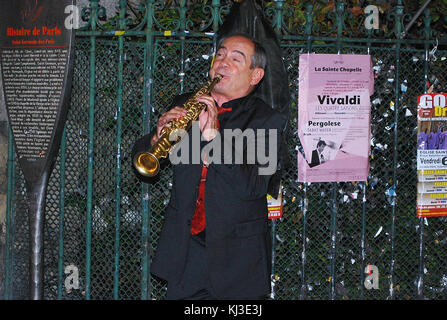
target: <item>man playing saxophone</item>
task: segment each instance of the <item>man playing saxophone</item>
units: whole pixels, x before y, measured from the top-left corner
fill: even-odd
[[[222,152],[221,161],[209,161],[217,155],[204,153],[200,163],[183,163],[174,165],[172,194],[165,213],[165,219],[157,249],[151,267],[151,273],[160,278],[167,280],[167,299],[264,299],[270,291],[271,251],[270,231],[268,227],[266,193],[272,173],[260,174],[266,164],[256,155],[253,162],[247,161],[248,155],[244,154],[243,161],[229,161],[226,152]],[[279,143],[286,119],[253,94],[258,84],[262,81],[267,61],[265,52],[261,45],[246,35],[234,34],[221,39],[209,73],[211,80],[218,74],[223,77],[212,89],[210,95],[199,96],[196,100],[207,105],[199,114],[200,146],[204,148],[211,143],[224,146],[235,139],[225,139],[226,129],[243,133],[249,130],[262,133],[253,136],[252,142],[275,159],[275,168],[279,154]],[[181,107],[190,95],[181,95],[174,100],[174,107],[159,117],[155,131],[139,139],[134,145],[133,154],[146,150],[156,143],[162,134],[162,129],[172,121],[185,116],[185,110]],[[249,142],[245,142],[243,152],[247,152]],[[239,150],[232,150],[235,156]]]

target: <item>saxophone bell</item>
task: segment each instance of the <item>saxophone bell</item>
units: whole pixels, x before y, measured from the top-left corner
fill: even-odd
[[[155,156],[149,152],[141,152],[134,157],[134,166],[141,175],[148,177],[152,177],[158,174],[160,166],[158,159]]]

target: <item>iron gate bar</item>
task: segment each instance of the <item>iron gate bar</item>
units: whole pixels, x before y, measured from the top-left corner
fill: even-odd
[[[13,193],[15,181],[14,176],[14,166],[15,168],[14,158],[15,150],[13,141],[12,130],[10,126],[8,129],[8,178],[6,210],[6,230],[13,230],[14,226],[13,225]],[[14,232],[7,232],[5,242],[5,267],[5,282],[4,299],[12,299],[12,293],[10,290],[12,281],[13,255],[12,245]]]
[[[362,182],[361,184],[360,182],[362,193],[362,199],[363,199],[362,203],[361,226],[361,242],[360,244],[361,248],[361,252],[360,281],[360,299],[364,299],[364,283],[365,279],[364,275],[366,255],[365,248],[365,244],[366,222],[366,182]]]
[[[424,241],[424,221],[423,223],[424,218],[418,218],[419,222],[419,262],[418,271],[417,292],[418,298],[422,299],[424,294],[423,289],[423,271],[424,267],[423,263]],[[429,45],[426,41],[424,44],[425,53],[424,66],[424,93],[427,93],[428,88],[427,85],[429,68],[428,64],[429,56]],[[424,20],[426,29],[429,27],[431,18],[426,15]],[[425,39],[428,39],[430,35],[428,32],[425,32]],[[424,8],[426,5],[429,1],[428,0],[424,6]],[[426,13],[429,11],[427,10],[424,12]],[[406,27],[406,31],[408,31]]]
[[[275,257],[276,253],[275,252],[275,248],[274,243],[275,245],[276,229],[276,221],[273,220],[271,224],[271,239],[272,243],[271,254],[271,263],[272,261],[271,269],[271,273],[270,277],[271,287],[270,298],[273,299],[275,298]],[[281,188],[280,191],[281,193]]]
[[[150,130],[151,113],[152,105],[151,101],[153,77],[153,66],[152,61],[154,61],[153,56],[153,33],[151,32],[153,27],[153,20],[151,12],[154,10],[154,4],[148,1],[145,19],[147,24],[145,31],[146,42],[145,43],[146,50],[144,50],[144,77],[143,98],[143,126],[142,131],[144,135],[148,134]],[[152,295],[152,290],[148,291],[148,287],[152,288],[151,279],[149,276],[149,267],[150,263],[149,252],[149,238],[150,218],[151,212],[148,203],[145,199],[147,194],[149,194],[149,185],[144,182],[141,186],[142,223],[142,240],[141,247],[143,248],[142,267],[141,296],[141,300],[148,300]]]
[[[336,206],[337,198],[337,188],[338,182],[332,182],[332,201],[331,220],[330,231],[331,235],[330,239],[331,243],[330,250],[330,283],[331,287],[330,294],[330,299],[333,300],[335,299],[335,270],[336,248],[336,233],[337,227],[336,229],[337,217],[337,204]]]
[[[416,284],[412,287],[410,279],[398,279],[398,240],[401,224],[401,209],[397,204],[401,189],[398,184],[399,161],[408,161],[408,155],[399,153],[399,135],[398,126],[404,119],[398,115],[402,110],[400,86],[405,73],[404,55],[424,53],[423,76],[426,83],[430,72],[429,48],[437,43],[436,35],[431,32],[429,10],[425,10],[424,25],[425,38],[402,40],[404,8],[400,0],[392,14],[394,39],[375,38],[372,31],[367,31],[367,38],[349,38],[342,35],[347,30],[344,20],[348,11],[339,0],[331,18],[334,22],[333,37],[315,35],[313,6],[306,6],[306,22],[301,31],[303,35],[292,34],[286,27],[286,16],[285,1],[275,1],[275,6],[270,8],[273,26],[281,41],[282,48],[306,52],[360,50],[374,51],[373,58],[386,54],[390,55],[389,63],[394,63],[395,69],[394,88],[385,100],[395,100],[391,135],[383,139],[387,143],[391,144],[392,170],[391,196],[384,212],[379,216],[381,208],[371,211],[380,197],[368,194],[368,183],[362,182],[358,184],[361,197],[353,205],[360,218],[359,228],[360,238],[358,242],[351,242],[351,249],[359,251],[360,261],[355,267],[359,274],[360,285],[354,293],[348,293],[354,298],[374,297],[370,290],[367,296],[364,289],[366,263],[380,257],[382,265],[388,267],[389,300],[402,295],[396,286],[406,284],[406,294],[411,294],[410,289],[416,288],[415,297],[422,298],[426,295],[424,264],[432,251],[426,252],[425,222],[424,218],[414,218],[418,223],[417,233],[418,253],[414,256],[415,268]],[[143,48],[142,125],[139,129],[144,134],[150,132],[157,90],[153,84],[156,80],[157,62],[167,41],[178,44],[180,53],[175,62],[180,69],[178,91],[186,91],[186,59],[189,45],[201,43],[199,39],[207,39],[206,44],[216,47],[215,38],[222,14],[220,1],[213,0],[209,12],[212,18],[205,24],[212,27],[212,32],[186,30],[192,26],[187,19],[186,0],[179,1],[177,25],[171,30],[159,23],[154,15],[158,8],[154,0],[146,0],[143,20],[135,27],[130,28],[125,17],[127,1],[119,0],[118,30],[105,30],[98,20],[103,13],[98,0],[90,0],[89,22],[86,28],[75,32],[80,44],[86,38],[89,58],[89,79],[88,106],[87,191],[85,241],[85,269],[82,273],[85,277],[85,300],[95,298],[98,294],[91,294],[96,285],[92,281],[97,275],[92,273],[92,253],[94,222],[92,217],[96,195],[95,187],[93,183],[96,146],[95,141],[95,111],[98,107],[95,96],[102,90],[97,88],[100,62],[95,63],[107,38],[119,44],[111,47],[117,52],[118,60],[113,63],[118,75],[117,79],[115,137],[114,147],[117,153],[113,167],[115,177],[113,257],[112,299],[122,299],[121,280],[124,271],[120,267],[123,238],[121,226],[124,212],[121,201],[125,193],[123,181],[123,143],[125,90],[124,86],[126,43]],[[295,182],[290,186],[289,175],[285,180],[289,189],[284,201],[290,193],[300,199],[297,203],[284,207],[284,219],[272,222],[272,298],[279,299],[286,297],[305,299],[320,298],[327,295],[331,299],[337,299],[341,295],[337,290],[338,283],[343,277],[337,267],[344,264],[342,255],[347,246],[342,244],[345,215],[343,211],[348,209],[337,196],[338,189],[344,189],[347,184],[341,183],[307,185]],[[151,253],[156,242],[160,207],[153,204],[151,195],[159,192],[159,185],[140,184],[139,204],[141,212],[140,269],[141,278],[139,297],[144,300],[163,297],[159,282],[150,276]],[[20,175],[16,173],[13,143],[10,133],[8,156],[8,181],[6,254],[5,299],[12,299],[15,295],[13,289],[17,275],[15,254],[20,235],[13,232],[18,227],[15,223],[20,210]],[[61,149],[59,177],[58,248],[56,298],[63,299],[63,270],[65,255],[64,249],[66,228],[65,192],[69,182],[66,176],[66,154],[69,150],[64,130],[63,145]],[[372,225],[367,216],[367,210],[384,223],[389,223],[391,254],[378,255],[367,234]],[[285,232],[290,236],[289,216],[301,209],[301,219],[296,226],[296,244],[302,236],[300,247],[280,241]],[[291,268],[293,285],[298,288],[298,296],[294,296],[294,288],[284,288],[288,274],[283,270],[285,257],[282,248],[302,253],[289,257],[289,263],[296,263],[297,268]],[[313,256],[329,254],[329,269],[314,274],[313,264],[324,263]],[[331,235],[322,242],[322,234],[315,238],[315,228],[315,223],[322,223]],[[315,283],[325,277],[327,270],[330,281],[328,289],[323,282],[317,290]],[[317,203],[309,203],[320,197],[319,192],[326,192],[325,199]],[[319,212],[329,221],[323,220],[312,212]],[[411,47],[413,46],[423,46],[423,51]],[[410,204],[415,216],[415,204]],[[132,39],[143,40],[136,44]],[[323,215],[331,211],[329,218]],[[325,248],[317,250],[321,243]]]
[[[396,43],[395,58],[395,91],[394,114],[394,123],[393,131],[394,135],[393,152],[393,168],[397,168],[397,161],[398,131],[398,113],[400,106],[400,92],[399,88],[400,84],[400,55],[401,41],[399,37]],[[395,231],[396,209],[396,204],[397,200],[396,196],[397,192],[397,170],[393,170],[392,183],[392,189],[393,191],[391,195],[392,202],[391,205],[391,232],[390,230],[391,238],[391,256],[390,273],[391,277],[390,281],[390,294],[389,298],[394,300],[394,291],[395,277],[394,273],[395,261]],[[400,17],[399,13],[403,12],[398,6],[397,10],[396,19],[399,19]],[[400,29],[399,29],[397,34],[400,35]]]
[[[302,262],[301,264],[302,282],[300,295],[300,299],[305,299],[307,293],[308,287],[306,273],[306,243],[307,235],[306,231],[307,217],[308,200],[307,193],[307,183],[303,183],[303,192],[304,196],[301,201],[302,211],[303,224],[302,233],[302,252],[301,256]],[[298,185],[296,187],[298,190]]]
[[[117,124],[116,142],[117,152],[115,180],[116,187],[115,194],[115,239],[115,264],[114,279],[113,296],[116,301],[119,297],[119,293],[118,289],[119,285],[119,275],[120,253],[120,230],[121,198],[121,145],[122,117],[123,95],[123,70],[124,48],[124,39],[122,34],[118,36],[119,45],[118,74],[117,110],[116,112]],[[119,18],[119,26],[121,30],[125,29],[125,20],[127,1],[125,0],[120,0],[119,3],[120,7]]]
[[[361,250],[361,255],[360,276],[360,299],[364,299],[364,291],[365,271],[364,273],[365,267],[366,258],[365,245],[366,221],[366,190],[367,182],[360,182],[359,184],[361,188],[362,194],[362,203],[361,210],[362,208],[361,219],[361,240],[360,244]],[[371,43],[368,38],[367,45],[366,54],[370,55]]]
[[[95,70],[96,48],[96,37],[92,35],[90,38],[90,71],[89,78],[90,76],[89,93],[89,117],[88,134],[89,138],[88,147],[88,169],[87,192],[87,211],[86,216],[87,220],[86,227],[86,274],[85,297],[89,301],[91,297],[91,255],[92,233],[92,214],[93,192],[93,169],[94,147],[94,127],[95,115],[94,111],[95,103]],[[91,27],[94,32],[96,30],[96,26],[98,7],[98,1],[91,1]]]
[[[369,42],[372,44],[396,44],[397,39],[381,38],[350,38],[342,36],[338,37],[331,37],[308,35],[284,35],[280,34],[278,36],[281,41],[314,41],[335,42],[339,42],[342,47],[344,43],[358,43]],[[146,37],[146,33],[143,31],[121,31],[76,31],[76,36],[79,37],[91,36],[98,37],[117,37],[121,35],[131,37]],[[169,31],[168,33],[165,31],[150,31],[153,37],[178,38],[182,37],[199,38],[209,38],[213,39],[217,34],[214,32],[203,33],[191,31]],[[421,45],[427,43],[432,44],[436,44],[436,39],[429,39],[425,40],[417,39],[405,39],[405,45]],[[438,39],[439,44],[446,44],[442,42]]]
[[[64,264],[63,266],[64,258],[64,241],[63,243],[64,235],[65,211],[65,172],[66,150],[66,128],[64,128],[61,142],[60,159],[60,187],[59,206],[60,210],[59,221],[59,241],[58,264],[58,275],[57,298],[58,300],[62,300],[62,283],[64,283],[63,277],[64,273]]]
[[[308,286],[307,282],[306,271],[306,255],[307,235],[306,231],[308,203],[307,187],[308,185],[307,183],[303,183],[303,197],[301,201],[303,223],[302,224],[302,236],[301,273],[302,282],[300,290],[300,299],[305,299],[307,295]],[[311,13],[311,6],[307,5],[305,33],[306,35],[306,52],[310,53],[312,49],[312,39],[311,35],[312,31],[312,27],[309,22],[313,20],[313,16]],[[277,23],[277,34],[281,34],[279,32],[281,28],[282,19],[278,18]],[[297,183],[296,188],[297,192],[299,188]],[[299,194],[299,192],[296,193]]]
[[[364,299],[364,290],[365,272],[364,274],[365,266],[366,255],[365,248],[365,244],[366,222],[366,186],[367,182],[360,182],[359,184],[361,188],[363,202],[362,200],[361,227],[361,240],[360,245],[361,249],[361,253],[360,276],[360,299]],[[371,42],[367,40],[366,54],[370,55]],[[371,63],[372,65],[372,60]]]

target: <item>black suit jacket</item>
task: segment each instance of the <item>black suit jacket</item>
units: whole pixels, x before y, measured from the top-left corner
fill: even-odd
[[[261,296],[270,293],[271,254],[271,238],[268,224],[266,194],[271,175],[259,175],[257,169],[261,166],[256,158],[256,164],[210,164],[207,175],[205,193],[206,233],[206,254],[210,280],[216,295],[219,299],[232,299]],[[170,201],[165,211],[165,219],[157,249],[151,268],[151,273],[161,278],[177,283],[181,280],[191,237],[190,231],[192,218],[194,213],[201,173],[202,164],[178,164],[174,166],[173,185]],[[226,108],[233,107],[232,111],[219,115],[220,135],[224,129],[266,129],[264,136],[256,136],[256,141],[264,138],[268,146],[269,129],[277,129],[277,156],[279,156],[279,143],[286,119],[279,113],[273,110],[260,99],[251,95],[231,101],[222,106]],[[133,153],[148,147],[153,133],[138,140],[135,144]],[[173,105],[182,105],[188,97],[184,95],[177,98]],[[208,142],[201,142],[204,147]],[[226,155],[222,151],[222,159]],[[188,136],[191,138],[191,129]]]
[[[309,166],[312,167],[316,166],[320,164],[320,159],[318,155],[318,151],[316,149],[312,151],[312,153],[311,162]]]

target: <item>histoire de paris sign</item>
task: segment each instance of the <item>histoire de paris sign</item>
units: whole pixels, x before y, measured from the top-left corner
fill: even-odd
[[[12,133],[19,166],[24,176],[29,202],[30,255],[29,262],[30,299],[39,300],[43,298],[43,230],[45,214],[45,200],[47,183],[58,153],[69,105],[73,65],[74,29],[67,27],[66,21],[67,17],[66,8],[75,5],[75,0],[15,0],[2,3],[0,14],[0,56],[4,93],[9,123]]]

